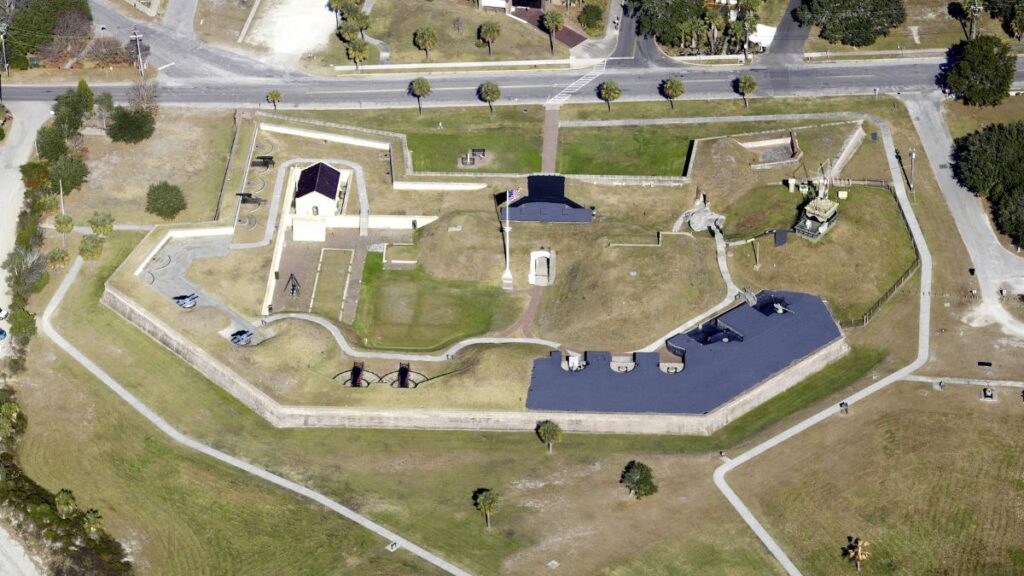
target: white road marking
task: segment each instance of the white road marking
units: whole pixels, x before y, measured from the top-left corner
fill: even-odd
[[[171,62],[167,64],[159,67],[158,66],[158,70],[161,71],[165,69],[175,65],[175,62]]]

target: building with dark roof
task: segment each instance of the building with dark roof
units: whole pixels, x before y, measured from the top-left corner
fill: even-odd
[[[296,188],[295,197],[297,199],[311,193],[319,193],[331,199],[336,199],[340,182],[340,174],[338,170],[326,164],[320,162],[306,168],[301,171]]]
[[[661,363],[659,353],[635,353],[631,362],[614,362],[609,352],[587,352],[582,367],[572,370],[563,367],[561,352],[535,360],[526,404],[528,409],[592,412],[704,414],[712,411],[841,339],[842,333],[824,302],[814,295],[794,292],[764,292],[758,293],[754,302],[741,304],[693,330],[673,336],[666,341],[667,350],[681,359],[681,363]]]
[[[593,219],[593,210],[582,206],[565,197],[565,177],[556,175],[535,175],[528,177],[528,195],[515,200],[509,205],[500,209],[500,219],[505,220],[508,211],[507,219],[513,221],[545,222],[552,223],[590,223]]]

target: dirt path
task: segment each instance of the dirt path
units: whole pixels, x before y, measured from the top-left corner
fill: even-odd
[[[547,173],[555,173],[557,170],[557,157],[559,125],[559,107],[552,107],[545,110],[543,133],[542,162],[542,172]]]

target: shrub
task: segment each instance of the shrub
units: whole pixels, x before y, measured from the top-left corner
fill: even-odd
[[[32,189],[41,187],[45,185],[49,182],[49,168],[45,162],[29,162],[20,166],[20,171],[22,175],[22,180],[26,189]]]
[[[155,129],[155,120],[153,114],[148,110],[143,108],[135,109],[130,109],[118,106],[114,110],[108,130],[108,134],[113,141],[117,142],[138,143],[151,137]]]
[[[600,5],[592,4],[586,4],[583,8],[578,18],[580,24],[589,30],[599,29],[603,25],[604,17],[603,10]]]
[[[63,193],[68,194],[79,188],[85,182],[88,175],[88,168],[80,159],[65,155],[61,157],[50,165],[49,170],[49,178],[51,182],[51,187],[59,192],[61,185],[63,188]]]
[[[88,221],[88,222],[94,235],[106,236],[113,233],[114,219],[108,212],[97,212],[99,211],[93,213],[92,217]]]
[[[166,220],[170,220],[176,217],[179,213],[187,208],[187,203],[180,188],[165,181],[151,185],[147,193],[147,197],[146,212],[154,214]]]
[[[53,161],[67,154],[68,150],[64,134],[61,129],[54,126],[45,126],[40,128],[37,134],[37,147],[40,157],[46,160]]]
[[[23,308],[19,307],[11,311],[8,319],[10,323],[12,337],[19,346],[26,346],[37,331],[35,316]]]
[[[83,238],[79,248],[79,255],[85,260],[94,260],[98,258],[102,255],[104,240],[102,237],[95,235],[88,235]]]

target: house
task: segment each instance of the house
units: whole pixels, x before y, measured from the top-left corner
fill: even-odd
[[[520,198],[500,209],[501,220],[556,223],[589,223],[593,221],[594,210],[580,205],[565,196],[565,180],[563,176],[555,175],[533,175],[528,177],[528,195]]]
[[[340,208],[340,201],[341,175],[338,170],[320,161],[302,170],[299,176],[295,192],[295,215],[303,217],[327,217],[336,215]]]

